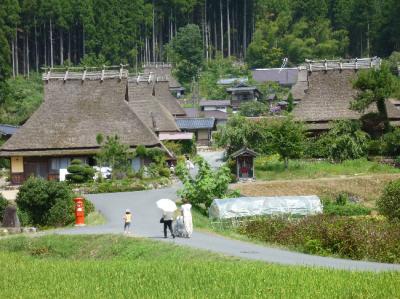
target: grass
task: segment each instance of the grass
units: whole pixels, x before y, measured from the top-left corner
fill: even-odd
[[[372,273],[343,271],[295,266],[283,266],[228,258],[202,251],[146,240],[103,235],[101,236],[48,236],[35,238],[19,237],[10,238],[0,241],[0,298],[168,298],[394,298],[400,293],[400,272]]]
[[[369,161],[365,159],[350,160],[335,164],[327,161],[317,161],[291,160],[289,163],[289,168],[285,169],[283,163],[274,157],[261,156],[255,160],[255,169],[257,180],[280,180],[303,179],[310,179],[343,176],[355,176],[388,173],[400,173],[400,169],[387,165],[376,162]]]
[[[89,226],[105,224],[106,223],[106,219],[105,218],[101,213],[97,211],[93,211],[85,217],[85,221],[86,225],[91,225]]]

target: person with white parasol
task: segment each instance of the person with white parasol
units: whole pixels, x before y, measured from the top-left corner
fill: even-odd
[[[159,222],[164,224],[164,238],[167,238],[167,228],[168,228],[173,238],[175,238],[175,236],[172,229],[172,223],[174,219],[174,213],[177,209],[175,202],[169,199],[161,199],[156,202],[158,208],[162,209],[163,215]]]

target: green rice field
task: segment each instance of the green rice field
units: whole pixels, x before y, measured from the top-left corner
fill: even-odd
[[[120,236],[98,235],[94,236],[49,236],[33,238],[23,237],[16,237],[0,240],[0,298],[398,298],[400,291],[400,272],[372,273],[341,271],[313,268],[284,266],[241,260],[153,241]]]

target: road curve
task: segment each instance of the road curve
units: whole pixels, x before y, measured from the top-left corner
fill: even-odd
[[[350,260],[310,255],[271,247],[258,245],[247,242],[232,239],[209,233],[195,231],[191,239],[175,238],[163,239],[162,227],[159,221],[161,214],[154,203],[161,198],[165,198],[176,199],[176,194],[177,186],[163,189],[132,192],[88,195],[87,197],[94,203],[96,207],[107,219],[107,224],[98,226],[73,228],[57,231],[58,234],[89,234],[122,233],[123,227],[123,222],[122,217],[126,208],[129,208],[133,214],[133,235],[136,236],[146,237],[158,240],[170,242],[177,244],[211,251],[237,257],[254,260],[290,265],[314,266],[339,269],[365,271],[389,271],[393,270],[400,271],[400,265]]]

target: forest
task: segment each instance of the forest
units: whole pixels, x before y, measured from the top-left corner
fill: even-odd
[[[37,72],[44,66],[80,64],[86,55],[89,62],[99,58],[101,62],[112,64],[127,63],[133,66],[149,61],[168,61],[166,46],[181,27],[191,23],[198,25],[202,34],[204,59],[212,59],[219,53],[225,56],[233,56],[247,61],[250,67],[280,66],[284,57],[288,57],[289,64],[297,64],[307,58],[358,57],[365,56],[388,56],[393,50],[400,50],[400,1],[396,0],[106,0],[0,0],[0,14],[1,64],[8,75],[27,74],[33,70]]]
[[[0,104],[4,106],[10,90],[6,83],[8,78],[21,76],[29,77],[32,72],[39,73],[46,67],[81,65],[106,65],[129,64],[134,71],[138,71],[143,63],[151,61],[167,61],[175,63],[184,57],[170,52],[171,45],[182,53],[195,51],[195,67],[200,69],[204,61],[218,62],[225,57],[247,63],[248,68],[261,67],[279,67],[287,57],[287,66],[297,65],[306,59],[373,56],[388,57],[392,52],[400,50],[400,1],[396,0],[45,0],[0,0]],[[179,30],[186,30],[187,35],[196,34],[196,48],[187,39],[178,37]],[[193,72],[183,73],[180,77],[186,77],[189,82]],[[183,61],[180,69],[185,72],[188,68]]]

